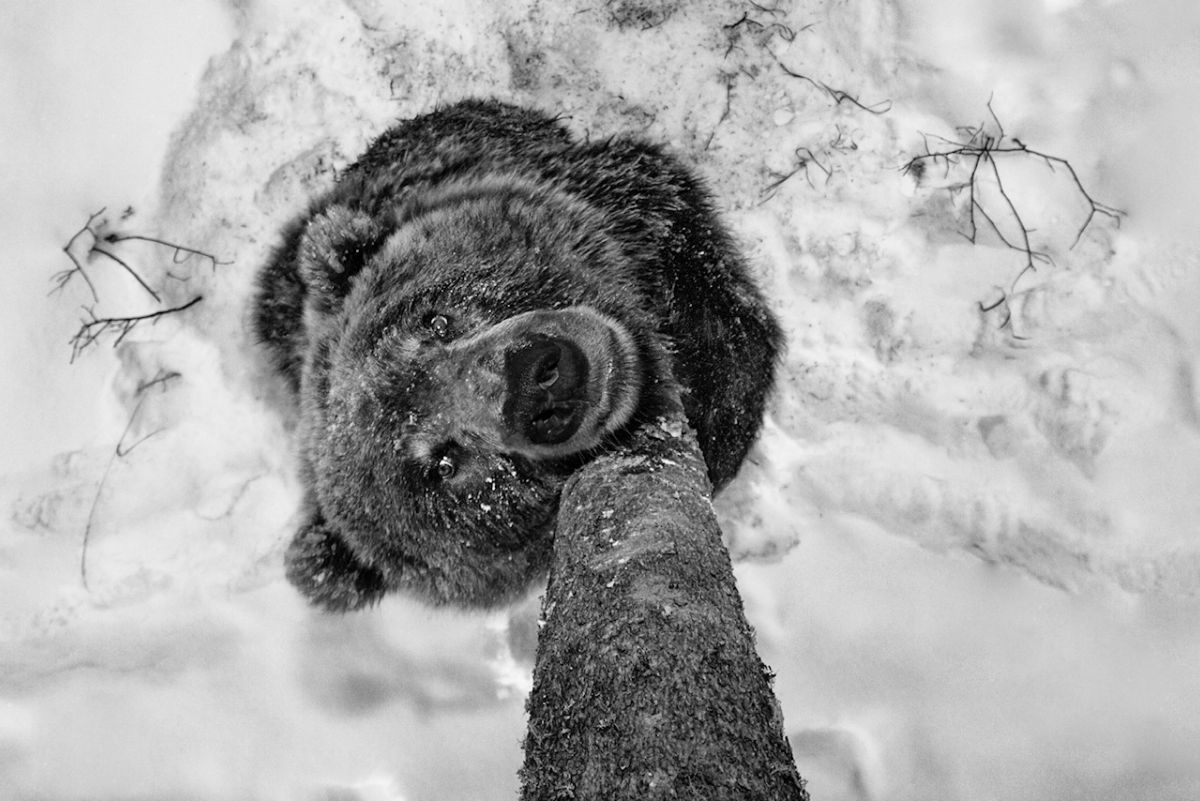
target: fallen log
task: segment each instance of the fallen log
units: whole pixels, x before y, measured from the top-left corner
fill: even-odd
[[[781,713],[771,688],[772,674],[759,659],[711,505],[705,463],[681,414],[643,427],[629,446],[597,459],[572,476],[561,496],[551,577],[543,601],[532,691],[527,702],[529,722],[521,777],[523,801],[578,799],[759,799],[808,801],[783,730]]]

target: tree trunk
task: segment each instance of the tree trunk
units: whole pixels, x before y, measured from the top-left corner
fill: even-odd
[[[681,415],[643,427],[629,447],[588,464],[571,478],[561,496],[551,577],[543,602],[522,775],[522,801],[581,799],[808,799],[782,729],[782,716],[770,686],[772,675],[758,658],[711,505],[705,464]]]

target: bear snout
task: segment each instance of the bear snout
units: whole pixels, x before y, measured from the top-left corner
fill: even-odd
[[[535,445],[550,446],[562,445],[576,434],[591,402],[587,394],[589,373],[587,356],[573,340],[559,337],[537,337],[508,352],[505,371],[508,378],[508,390],[503,416],[508,427],[522,438]]]
[[[622,325],[588,307],[578,306],[560,310],[541,310],[512,316],[468,338],[452,343],[431,356],[446,375],[433,383],[446,389],[441,401],[442,417],[455,417],[450,427],[462,431],[486,432],[481,439],[499,443],[500,449],[534,459],[561,458],[598,447],[605,436],[626,424],[638,402],[640,390],[640,358],[631,335]]]

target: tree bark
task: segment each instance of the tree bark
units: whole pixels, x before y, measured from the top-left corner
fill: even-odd
[[[543,605],[532,691],[527,703],[529,722],[522,773],[522,801],[581,799],[808,799],[782,728],[782,715],[770,686],[772,675],[758,657],[712,508],[704,461],[681,414],[642,428],[630,446],[592,462],[572,476],[561,496],[553,564]]]

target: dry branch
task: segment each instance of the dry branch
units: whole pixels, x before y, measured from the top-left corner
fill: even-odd
[[[1119,226],[1123,211],[1096,201],[1086,190],[1070,161],[1031,148],[1019,139],[1007,135],[989,100],[987,108],[996,133],[990,133],[986,122],[976,126],[959,128],[960,141],[937,137],[947,147],[934,151],[930,147],[928,134],[924,138],[925,152],[910,159],[901,169],[920,183],[930,167],[942,166],[944,178],[963,162],[969,166],[966,178],[947,187],[952,193],[967,192],[967,216],[965,238],[974,245],[977,241],[982,221],[1004,246],[1023,254],[1023,265],[1007,291],[994,304],[980,304],[981,311],[988,312],[1003,306],[1005,314],[1001,327],[1008,326],[1012,320],[1008,300],[1019,280],[1027,273],[1036,270],[1036,264],[1052,264],[1050,255],[1035,248],[1031,238],[1033,230],[1005,186],[997,157],[1027,157],[1042,161],[1053,173],[1058,168],[1065,169],[1077,192],[1087,204],[1088,210],[1069,247],[1074,248],[1098,215],[1110,218]],[[988,175],[994,182],[1000,199],[998,208],[991,208],[980,199],[979,180]],[[1002,215],[1016,226],[1016,238],[1005,234],[998,219]]]
[[[89,216],[83,226],[70,237],[63,249],[73,266],[54,275],[52,292],[62,291],[77,273],[87,285],[95,303],[100,303],[99,295],[85,265],[100,256],[118,265],[160,306],[163,302],[162,295],[125,259],[105,245],[115,246],[125,242],[143,242],[171,249],[173,263],[178,264],[194,257],[207,259],[214,270],[218,266],[230,263],[221,261],[209,253],[156,237],[136,234],[124,234],[108,230],[109,220],[103,217],[106,209],[102,208]],[[118,344],[139,324],[148,321],[152,323],[167,315],[183,311],[199,302],[203,296],[197,296],[182,304],[141,315],[97,317],[93,306],[84,307],[86,316],[70,341],[72,347],[71,362],[106,335],[115,333],[114,346]],[[127,220],[134,212],[129,207],[121,216],[121,220]],[[167,272],[167,276],[176,280],[183,280]],[[80,244],[89,240],[85,247]]]
[[[761,192],[764,202],[774,196],[776,189],[802,171],[810,188],[815,189],[809,169],[810,166],[816,166],[825,176],[824,185],[828,185],[833,175],[833,170],[821,163],[809,147],[799,147],[794,150],[795,167],[767,185]]]
[[[727,46],[724,56],[728,57],[736,47],[739,34],[744,30],[762,40],[768,39],[773,35],[777,35],[787,42],[792,42],[796,38],[797,32],[789,26],[778,22],[773,22],[764,23],[751,17],[749,12],[744,12],[741,18],[732,23],[721,26],[726,32]],[[768,8],[752,3],[759,10],[773,15],[781,13],[779,9]],[[800,30],[807,30],[813,26],[809,25]]]
[[[803,80],[822,91],[834,100],[837,105],[847,103],[874,115],[881,115],[887,113],[892,108],[892,100],[885,100],[870,104],[866,104],[853,95],[843,90],[835,88],[823,82],[789,68],[772,54],[773,58],[784,73],[790,77]]]
[[[72,348],[71,363],[85,350],[107,334],[116,334],[112,344],[115,348],[137,325],[147,322],[154,324],[167,315],[184,311],[203,300],[203,295],[195,297],[181,305],[141,315],[122,317],[96,317],[92,308],[88,307],[83,308],[90,318],[83,322],[70,341]]]
[[[838,105],[846,103],[872,114],[880,115],[889,111],[892,105],[890,100],[869,104],[862,102],[854,95],[791,69],[784,64],[768,46],[771,39],[777,36],[784,41],[790,43],[794,41],[799,33],[812,29],[813,24],[804,25],[798,31],[785,24],[775,21],[763,22],[751,16],[750,11],[745,11],[740,18],[731,23],[722,26],[726,36],[726,49],[723,57],[728,58],[739,45],[743,35],[749,35],[763,49],[787,76],[803,80],[828,95]],[[774,16],[783,13],[782,9],[767,7],[751,2],[756,10]]]
[[[62,291],[76,272],[80,275],[87,285],[95,302],[99,302],[99,297],[95,287],[83,265],[83,260],[75,252],[76,246],[80,239],[91,235],[93,246],[96,240],[96,234],[92,226],[95,220],[104,213],[105,208],[101,208],[98,212],[91,214],[83,226],[71,236],[62,249],[74,266],[72,269],[62,271],[51,277],[55,285],[53,291]],[[86,254],[90,255],[91,246]]]
[[[736,73],[724,73],[722,75],[725,91],[725,100],[722,112],[713,129],[709,134],[704,145],[703,150],[707,151],[710,147],[719,127],[723,124],[730,114],[732,106],[732,100],[733,88],[736,82]]]
[[[669,422],[644,426],[631,446],[594,461],[571,477],[561,498],[550,582],[544,597],[522,777],[524,801],[560,799],[808,799],[783,732],[781,713],[770,686],[772,675],[758,658],[711,505],[704,463],[680,413]]]
[[[214,255],[207,252],[185,246],[159,238],[141,235],[130,235],[110,233],[103,236],[104,241],[114,243],[126,241],[142,241],[162,246],[173,250],[172,262],[178,264],[186,261],[193,256],[208,260],[212,268],[231,264],[234,262],[220,260]]]
[[[83,534],[80,556],[80,577],[84,589],[89,589],[88,578],[88,550],[96,514],[101,496],[113,466],[118,459],[123,459],[137,447],[160,432],[156,430],[142,437],[125,448],[124,442],[132,428],[147,397],[146,391],[155,386],[163,386],[182,375],[178,372],[161,370],[154,378],[138,386],[136,393],[138,399],[128,418],[124,428],[103,471],[90,507]]]

